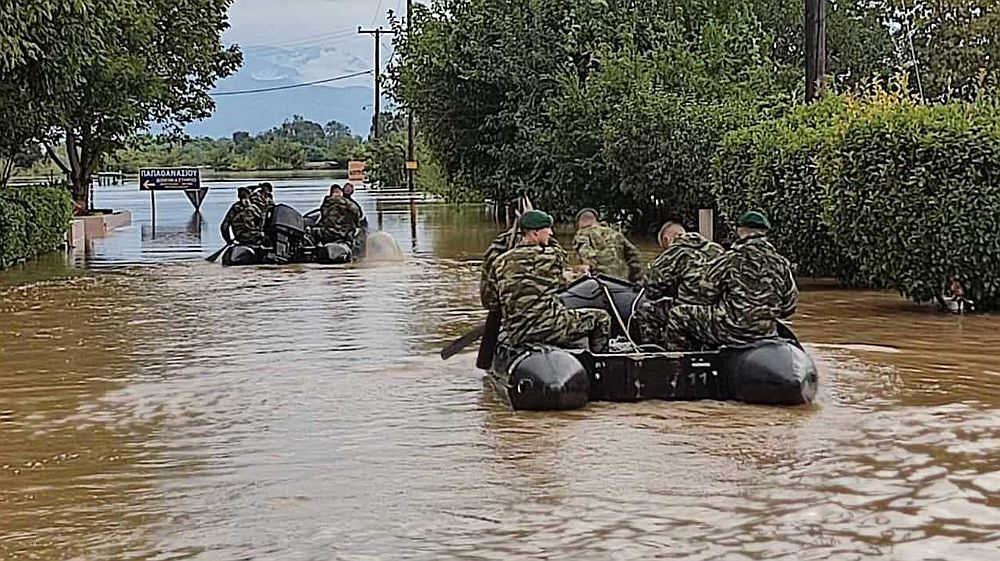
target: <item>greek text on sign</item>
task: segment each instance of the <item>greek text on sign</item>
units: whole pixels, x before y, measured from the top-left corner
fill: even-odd
[[[167,190],[200,190],[200,170],[196,168],[140,168],[139,177],[140,190],[148,191]]]

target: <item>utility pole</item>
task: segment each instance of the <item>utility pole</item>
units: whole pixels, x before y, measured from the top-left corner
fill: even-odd
[[[414,139],[414,117],[412,107],[407,107],[408,119],[408,152],[406,168],[407,174],[408,189],[411,194],[414,192],[414,174],[416,170]],[[407,0],[406,28],[407,40],[412,39],[412,17],[413,11],[412,0]]]
[[[386,32],[381,25],[379,28],[366,30],[359,26],[358,31],[359,34],[368,34],[373,36],[375,45],[374,48],[374,102],[373,109],[374,113],[373,118],[373,135],[376,140],[380,135],[380,117],[381,95],[380,70],[380,53],[381,35]]]
[[[805,0],[805,59],[806,99],[807,103],[817,100],[823,95],[825,89],[826,63],[826,0]]]

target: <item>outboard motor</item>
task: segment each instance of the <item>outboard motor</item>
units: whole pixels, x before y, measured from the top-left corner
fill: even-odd
[[[587,371],[577,358],[565,350],[548,346],[540,346],[518,356],[508,367],[505,386],[508,398],[514,410],[545,410],[576,409],[584,406],[589,401],[590,379]]]
[[[273,241],[274,249],[272,257],[276,263],[287,263],[297,258],[306,232],[303,216],[293,207],[283,204],[277,204],[271,210],[265,231],[266,236]]]

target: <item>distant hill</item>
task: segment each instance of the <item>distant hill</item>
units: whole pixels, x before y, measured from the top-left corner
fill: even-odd
[[[372,78],[362,77],[353,79],[346,87],[312,86],[268,93],[216,97],[216,113],[209,119],[189,125],[185,129],[190,136],[230,137],[234,131],[245,131],[256,134],[278,125],[296,114],[322,124],[336,120],[348,125],[354,134],[367,137],[371,123],[371,106],[374,93],[371,86],[353,85]],[[236,74],[220,82],[215,91],[237,91],[275,87],[311,81],[304,78],[295,67],[321,56],[329,58],[332,50],[307,49],[293,50],[265,47],[249,47],[244,50],[244,67]],[[347,68],[342,74],[366,70],[369,63],[345,56],[343,60],[336,60],[337,65]]]

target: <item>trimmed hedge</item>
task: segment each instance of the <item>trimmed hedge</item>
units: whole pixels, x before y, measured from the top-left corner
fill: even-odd
[[[834,277],[845,280],[854,277],[854,267],[839,248],[821,217],[823,210],[823,194],[819,186],[818,163],[820,154],[828,151],[835,124],[846,116],[846,106],[841,98],[831,97],[816,105],[800,108],[782,120],[768,122],[730,134],[724,140],[716,157],[712,188],[717,207],[724,218],[732,224],[739,214],[749,209],[760,209],[768,215],[774,227],[769,237],[779,251],[795,264],[797,275]]]
[[[957,277],[980,310],[1000,309],[1000,111],[994,101],[927,106],[882,93],[864,99],[842,96],[796,110],[782,119],[728,134],[714,163],[712,187],[720,212],[731,220],[748,208],[758,208],[770,215],[775,228],[771,236],[777,247],[799,265],[798,274],[832,276],[852,286],[890,287],[916,302],[932,301],[940,296],[950,278]]]
[[[31,186],[29,187],[9,187],[0,192],[0,269],[6,268],[23,261],[54,250],[64,243],[66,232],[72,216],[73,203],[68,189],[63,186]]]
[[[991,105],[950,104],[941,106],[902,106],[893,111],[862,116],[852,120],[837,143],[836,157],[822,173],[826,193],[824,219],[846,254],[869,280],[884,281],[915,302],[927,302],[938,298],[950,277],[958,278],[979,309],[1000,309],[1000,133],[997,110]]]

